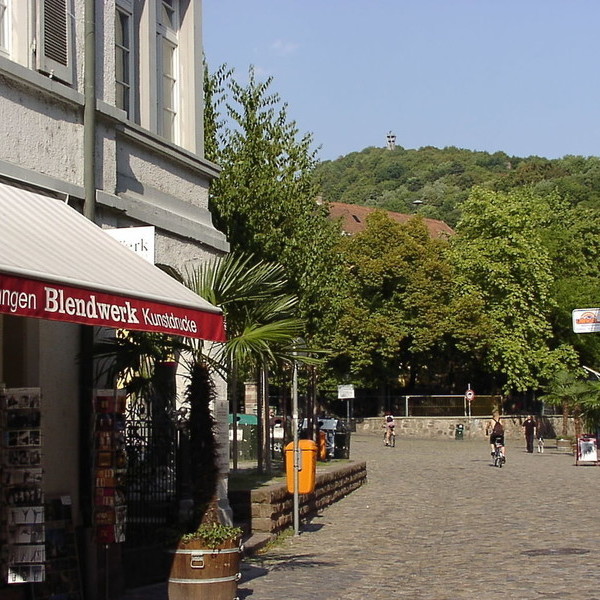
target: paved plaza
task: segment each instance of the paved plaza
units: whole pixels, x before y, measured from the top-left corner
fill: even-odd
[[[384,448],[380,437],[373,434],[352,434],[351,458],[367,461],[369,483],[327,509],[305,526],[301,535],[288,538],[266,552],[244,560],[239,591],[240,600],[368,600],[403,598],[418,600],[504,599],[600,600],[599,538],[600,518],[600,468],[595,466],[574,466],[574,457],[547,446],[544,454],[526,454],[524,440],[509,443],[506,465],[501,470],[490,465],[489,446],[483,441],[435,441],[398,439],[396,448]]]

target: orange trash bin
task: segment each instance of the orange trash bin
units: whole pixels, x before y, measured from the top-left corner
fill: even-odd
[[[316,471],[317,444],[311,440],[302,439],[298,441],[299,455],[298,484],[298,494],[304,494],[312,493],[315,489]],[[294,444],[291,442],[285,446],[285,456],[287,488],[289,493],[294,493]]]

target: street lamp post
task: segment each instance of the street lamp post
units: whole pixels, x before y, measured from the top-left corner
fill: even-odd
[[[293,499],[293,520],[294,534],[299,536],[299,472],[300,466],[299,437],[298,428],[299,430],[298,405],[298,366],[296,358],[296,352],[294,352],[292,387],[292,417],[293,439],[293,480],[294,484]]]

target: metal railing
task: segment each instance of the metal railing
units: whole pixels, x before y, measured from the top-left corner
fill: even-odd
[[[410,395],[404,396],[396,403],[397,407],[394,413],[400,416],[418,416],[445,417],[468,416],[483,416],[491,414],[493,408],[499,406],[502,397],[494,395],[486,395],[476,396],[470,403],[464,395]]]

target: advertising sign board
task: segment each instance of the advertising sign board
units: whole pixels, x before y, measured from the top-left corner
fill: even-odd
[[[577,333],[583,333],[596,332],[600,331],[600,308],[587,308],[585,309],[574,309],[572,313],[573,332]]]

